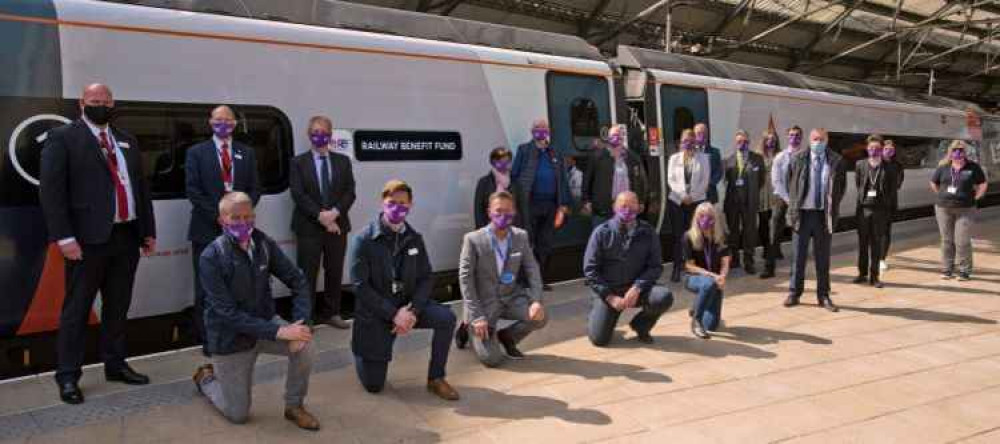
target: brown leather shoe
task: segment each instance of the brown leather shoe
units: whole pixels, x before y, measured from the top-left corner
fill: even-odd
[[[298,407],[287,407],[284,413],[285,419],[295,423],[300,428],[312,431],[318,431],[320,428],[320,424],[315,417],[304,409],[305,408],[300,406]]]
[[[456,401],[460,399],[459,393],[442,378],[429,380],[427,384],[427,389],[428,391],[445,400],[452,401]]]
[[[197,389],[200,394],[205,395],[201,388],[203,381],[209,378],[214,377],[214,368],[212,364],[206,364],[199,367],[193,377],[193,381]]]

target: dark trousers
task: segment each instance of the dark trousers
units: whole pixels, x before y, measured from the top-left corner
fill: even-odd
[[[340,234],[327,233],[317,237],[301,236],[297,237],[297,260],[307,279],[313,299],[313,319],[319,323],[341,314],[341,287],[343,276],[344,261],[347,241],[346,232]],[[317,277],[321,260],[323,264],[325,289],[322,295],[317,294],[316,287]]]
[[[776,261],[780,250],[780,241],[785,232],[787,225],[787,218],[786,220],[788,206],[783,200],[772,207],[770,224],[769,241],[765,246],[766,250],[766,267],[770,270],[774,270]]]
[[[893,221],[896,210],[891,210],[888,215],[886,222],[885,235],[883,245],[882,259],[884,260],[888,257],[890,248],[891,246]]]
[[[528,226],[530,242],[539,265],[542,269],[543,277],[550,257],[553,251],[553,247],[555,231],[554,225],[556,212],[558,208],[555,202],[533,202],[530,209],[531,214],[528,221]]]
[[[635,315],[629,324],[635,332],[647,333],[655,326],[662,314],[670,308],[673,302],[673,296],[668,288],[664,286],[654,286],[651,290],[640,295],[639,302],[641,311]],[[595,346],[604,346],[609,344],[621,313],[611,307],[603,300],[594,293],[592,309],[590,313],[588,327],[588,337]],[[625,294],[622,290],[620,297]]]
[[[698,275],[692,275],[687,278],[686,287],[689,291],[693,292],[696,296],[692,309],[692,315],[701,322],[703,327],[710,331],[716,331],[721,321],[721,315],[723,300],[723,292],[718,286],[714,279],[708,276]]]
[[[743,254],[742,257],[745,265],[753,265],[753,251],[756,245],[757,229],[757,208],[748,208],[743,202],[738,202],[726,206],[725,211],[728,228],[728,236],[727,242],[734,260],[739,260],[741,249]]]
[[[766,211],[758,211],[757,224],[757,235],[758,243],[761,247],[761,258],[766,260],[768,246],[771,244],[770,235],[770,226],[772,210],[768,210]]]
[[[668,209],[671,224],[673,228],[674,236],[672,241],[673,245],[672,257],[673,267],[673,274],[678,275],[683,271],[683,246],[684,232],[690,228],[695,208],[702,202],[697,202],[685,205],[683,204],[677,204],[668,199]]]
[[[885,250],[884,244],[888,227],[889,210],[885,208],[867,207],[858,207],[857,214],[859,247],[858,254],[858,264],[859,276],[868,276],[872,279],[878,279],[880,270],[879,263],[884,257],[883,255]]]
[[[456,323],[456,317],[449,308],[431,301],[419,315],[415,329],[433,329],[428,376],[428,381],[445,377],[452,336]],[[383,390],[386,379],[389,362],[388,360],[373,360],[365,359],[356,354],[355,363],[357,374],[361,383],[366,390],[372,393],[377,393]],[[390,336],[392,342],[396,336]]]
[[[819,299],[828,299],[830,294],[830,275],[831,235],[826,226],[826,212],[821,210],[800,210],[799,227],[793,234],[794,255],[789,291],[796,296],[800,296],[804,289],[805,272],[808,256],[810,239],[812,240],[817,280],[817,295]]]
[[[191,334],[197,343],[205,343],[205,338],[204,309],[205,292],[201,284],[200,277],[200,258],[203,252],[211,243],[201,243],[192,241],[192,257],[194,281],[194,304],[192,316]]]
[[[139,255],[140,242],[134,224],[115,224],[107,244],[81,244],[83,258],[78,261],[66,261],[66,293],[60,316],[60,324],[57,337],[57,354],[58,361],[55,379],[61,383],[78,381],[82,374],[81,368],[84,362],[86,329],[96,295],[100,291],[101,303],[100,353],[107,372],[117,372],[125,366],[126,350],[125,331]]]

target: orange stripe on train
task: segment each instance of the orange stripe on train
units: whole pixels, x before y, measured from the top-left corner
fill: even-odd
[[[59,325],[59,317],[65,295],[65,262],[59,249],[54,243],[49,245],[41,277],[30,306],[17,332],[18,336],[36,333],[42,333],[57,330]],[[91,310],[89,324],[97,324],[98,320],[96,314]]]

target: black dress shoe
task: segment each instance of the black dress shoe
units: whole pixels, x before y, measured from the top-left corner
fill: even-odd
[[[837,313],[839,309],[832,301],[829,297],[819,299],[819,305],[831,312]]]
[[[864,275],[861,275],[854,278],[852,282],[855,284],[862,284],[868,281],[868,277]]]
[[[878,288],[880,289],[884,287],[884,284],[878,279],[872,279],[869,284],[873,287]]]
[[[468,330],[469,326],[467,322],[462,322],[456,330],[455,335],[455,344],[458,349],[465,349],[470,339]]]
[[[635,332],[636,336],[636,340],[644,344],[653,344],[654,340],[649,331],[642,331],[636,327],[634,323],[630,322],[629,327]]]
[[[84,402],[84,396],[77,383],[75,382],[67,382],[59,384],[60,397],[63,402],[74,405],[81,404]]]
[[[783,304],[786,307],[791,307],[795,306],[799,304],[799,296],[795,294],[789,294]]]
[[[761,273],[760,278],[761,279],[767,279],[775,277],[775,270],[772,268],[765,268],[765,270]]]
[[[119,382],[130,385],[145,385],[150,383],[149,377],[135,371],[126,365],[121,369],[114,372],[105,371],[106,381],[111,382]]]
[[[496,337],[504,349],[506,355],[513,360],[520,360],[525,358],[525,355],[518,349],[514,340],[510,336],[508,331],[501,330],[497,332]]]

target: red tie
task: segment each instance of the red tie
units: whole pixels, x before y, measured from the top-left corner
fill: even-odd
[[[232,172],[231,174],[232,164],[229,152],[229,145],[227,142],[223,142],[221,146],[222,177],[225,187],[228,192],[232,187]]]
[[[127,221],[130,217],[129,213],[127,192],[119,174],[119,167],[116,152],[112,148],[105,131],[101,131],[99,135],[100,137],[100,147],[104,150],[106,159],[111,172],[115,188],[115,193],[118,217],[118,221]]]

